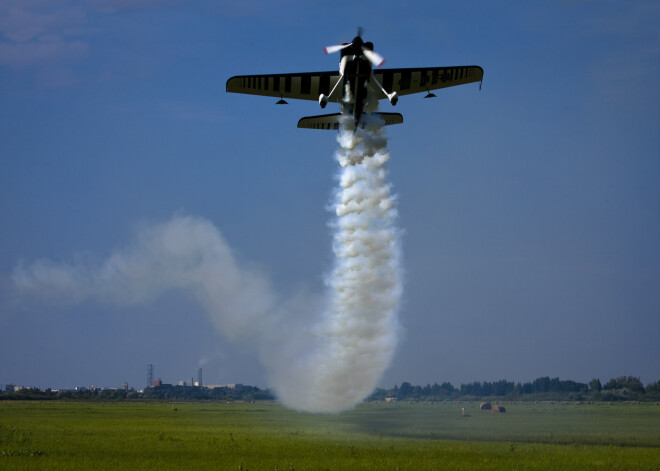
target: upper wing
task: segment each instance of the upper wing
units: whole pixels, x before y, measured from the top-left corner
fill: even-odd
[[[410,68],[374,70],[374,75],[388,93],[395,91],[400,95],[424,92],[432,90],[481,81],[483,80],[483,69],[478,66],[458,66],[456,67]]]
[[[283,74],[233,76],[226,81],[226,92],[240,93],[294,99],[318,100],[321,93],[328,95],[339,79],[339,72],[332,72],[299,73]],[[338,102],[342,96],[339,92],[331,101]]]

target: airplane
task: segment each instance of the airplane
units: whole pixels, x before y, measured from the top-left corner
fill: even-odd
[[[385,60],[374,51],[373,42],[363,42],[361,28],[357,36],[349,43],[323,48],[326,54],[341,52],[339,71],[254,75],[235,76],[228,79],[226,85],[226,92],[258,95],[279,98],[276,104],[288,104],[285,99],[317,100],[323,110],[328,102],[341,103],[341,113],[304,117],[299,120],[297,128],[320,129],[339,129],[342,115],[352,116],[355,129],[365,126],[364,114],[376,115],[382,119],[386,125],[400,124],[404,120],[400,113],[370,112],[365,108],[369,91],[377,100],[388,99],[394,107],[401,95],[426,92],[425,98],[437,97],[430,91],[463,84],[480,82],[480,90],[483,79],[483,69],[479,66],[468,66],[384,69],[374,70],[384,64]]]

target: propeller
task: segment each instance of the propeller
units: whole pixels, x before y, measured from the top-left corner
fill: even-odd
[[[363,54],[371,61],[373,65],[377,67],[381,67],[385,62],[385,59],[381,56],[375,52],[364,47],[362,49]]]
[[[360,48],[364,56],[376,67],[381,67],[385,63],[385,59],[377,53],[373,51],[373,44],[369,42],[364,44],[361,37],[363,33],[361,26],[358,30],[358,34],[354,40],[354,43],[345,43],[341,45],[336,45],[325,47],[323,52],[326,54],[330,54],[338,52],[348,47],[354,46],[354,44]]]
[[[344,43],[346,44],[330,46],[324,48],[324,53],[326,54],[330,54],[335,53],[343,49],[352,45],[352,43]]]

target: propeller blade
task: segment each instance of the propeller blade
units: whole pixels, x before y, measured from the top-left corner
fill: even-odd
[[[380,67],[385,63],[385,59],[381,56],[375,52],[367,49],[363,47],[363,54],[373,63],[376,67]]]
[[[329,46],[324,48],[324,52],[325,54],[329,54],[337,52],[351,45],[351,43],[346,44]]]

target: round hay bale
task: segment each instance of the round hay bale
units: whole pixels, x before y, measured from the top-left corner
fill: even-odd
[[[480,410],[491,410],[491,403],[489,402],[482,402],[480,405]]]
[[[491,410],[496,413],[502,413],[506,412],[506,408],[504,406],[500,405],[494,405]]]

